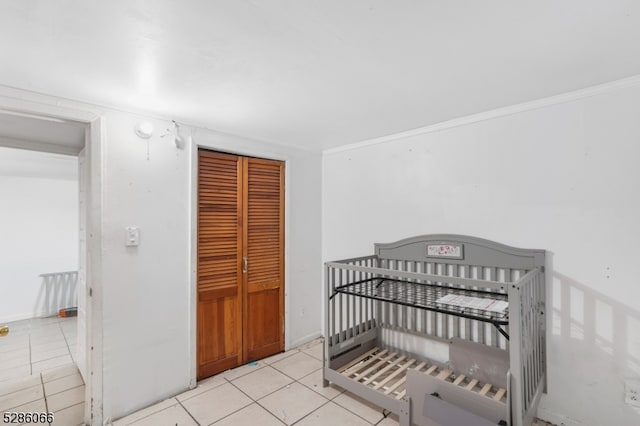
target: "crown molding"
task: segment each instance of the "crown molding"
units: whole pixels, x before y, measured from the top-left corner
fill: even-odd
[[[609,91],[636,86],[640,86],[640,74],[631,77],[613,81],[562,94],[491,110],[446,121],[410,130],[340,146],[324,150],[322,155],[328,155],[372,146],[410,137],[448,129],[497,118],[582,99],[598,95]]]

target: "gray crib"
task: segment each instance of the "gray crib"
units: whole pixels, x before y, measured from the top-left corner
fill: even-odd
[[[475,237],[442,234],[415,237],[388,244],[375,244],[375,255],[326,263],[327,304],[323,377],[325,386],[334,383],[399,416],[401,425],[441,426],[530,425],[535,415],[541,394],[546,391],[545,251],[514,248]]]

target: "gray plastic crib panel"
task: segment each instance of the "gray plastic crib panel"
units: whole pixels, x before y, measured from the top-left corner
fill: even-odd
[[[452,339],[449,353],[450,359],[448,364],[449,368],[459,374],[463,374],[467,377],[477,379],[481,382],[485,383],[489,383],[501,388],[507,388],[507,374],[509,370],[509,357],[507,352],[497,348],[479,344],[473,342],[460,339]]]
[[[407,373],[407,394],[411,401],[411,417],[412,423],[422,426],[437,424],[444,426],[496,425],[502,420],[507,420],[507,409],[505,404],[479,394],[471,392],[453,384],[428,375],[410,369]]]
[[[496,426],[494,423],[458,407],[437,397],[425,393],[423,405],[422,416],[414,414],[414,418],[419,419],[415,424],[422,426]]]
[[[419,236],[405,239],[391,243],[381,243],[375,244],[375,254],[382,259],[406,260],[411,261],[434,261],[440,263],[444,263],[468,265],[481,265],[487,267],[492,267],[529,270],[535,267],[544,267],[545,250],[522,249],[508,246],[480,238],[451,234],[435,234],[437,235]],[[439,245],[446,245],[461,246],[462,257],[453,256],[449,258],[441,256],[428,256],[427,245]]]

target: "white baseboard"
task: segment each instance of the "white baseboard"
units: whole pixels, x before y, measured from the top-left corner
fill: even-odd
[[[544,408],[539,407],[537,411],[537,417],[547,422],[554,424],[558,426],[585,426],[587,425],[575,420],[550,411]]]
[[[317,331],[302,337],[294,340],[290,342],[289,343],[288,347],[285,347],[285,351],[302,345],[310,341],[319,337],[322,337],[322,333],[319,331]]]
[[[55,312],[51,313],[42,311],[44,312],[32,312],[28,313],[16,314],[5,316],[0,317],[0,323],[5,323],[25,320],[29,319],[53,316],[57,313]]]

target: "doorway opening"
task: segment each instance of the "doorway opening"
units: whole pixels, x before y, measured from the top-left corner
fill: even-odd
[[[3,411],[55,412],[56,416],[87,424],[102,414],[91,405],[95,363],[92,351],[100,342],[94,341],[92,329],[95,325],[91,300],[87,288],[87,280],[95,276],[89,257],[89,250],[101,236],[90,237],[89,229],[96,224],[91,218],[91,159],[91,154],[99,144],[99,119],[89,114],[58,110],[51,114],[46,106],[34,104],[32,110],[23,109],[27,102],[21,102],[19,109],[0,109],[0,195],[6,203],[0,212],[0,253],[4,252],[0,264],[0,288],[5,306],[0,310],[0,324],[5,326],[6,334],[0,338],[0,397],[4,402]],[[15,102],[0,99],[9,108]],[[11,364],[10,373],[1,368]],[[65,400],[64,404],[56,405],[56,400]]]
[[[0,147],[0,194],[4,207],[0,213],[0,294],[0,323],[7,325],[11,333],[3,342],[4,350],[0,356],[0,382],[16,377],[35,374],[55,367],[73,362],[76,355],[76,317],[69,316],[58,320],[59,310],[77,308],[77,293],[79,250],[79,206],[78,157],[28,150]]]

